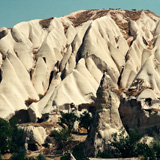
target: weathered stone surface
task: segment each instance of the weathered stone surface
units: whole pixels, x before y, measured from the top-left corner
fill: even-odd
[[[28,122],[28,121],[37,122],[37,120],[46,120],[49,115],[62,109],[66,109],[69,104],[73,103],[77,106],[86,106],[95,105],[96,109],[94,123],[95,126],[91,128],[90,134],[87,140],[88,144],[87,150],[89,155],[95,155],[99,150],[103,151],[113,132],[117,132],[120,127],[124,125],[133,128],[138,128],[141,132],[153,135],[159,135],[160,121],[159,123],[160,97],[160,50],[159,46],[160,40],[160,18],[149,11],[106,10],[85,10],[76,12],[64,17],[56,18],[51,18],[44,20],[35,20],[27,22],[23,22],[16,25],[11,29],[4,28],[0,28],[0,118],[9,119],[13,116],[18,116],[21,121]],[[27,118],[20,117],[20,113],[24,113]],[[105,73],[102,81],[101,81],[104,71]],[[117,94],[117,91],[120,95],[120,100]]]
[[[127,93],[125,95],[124,92],[121,96],[121,101],[120,105],[119,110],[123,124],[125,127],[135,129],[137,128],[141,133],[151,136],[160,136],[159,127],[160,129],[160,101],[158,97],[152,88],[150,87],[145,86],[145,81],[142,79],[138,79],[134,81],[134,82]]]
[[[93,125],[91,127],[89,134],[85,143],[86,147],[85,151],[88,156],[94,156],[98,154],[98,151],[104,151],[107,147],[108,141],[109,143],[112,138],[112,134],[120,131],[123,127],[118,110],[120,102],[119,97],[117,91],[117,86],[105,72],[104,74],[99,87],[97,91],[96,110],[94,117]]]
[[[20,130],[21,128],[24,132],[25,138],[25,146],[27,151],[29,149],[30,150],[30,146],[33,146],[37,147],[42,145],[43,144],[44,144],[46,137],[47,137],[45,129],[42,127],[26,126],[20,126]],[[35,148],[33,147],[33,149]],[[31,148],[32,149],[32,147]]]

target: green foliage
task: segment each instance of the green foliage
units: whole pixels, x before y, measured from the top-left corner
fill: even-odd
[[[38,95],[40,100],[41,99],[45,96],[41,94],[40,94]]]
[[[93,119],[88,112],[84,111],[86,112],[82,112],[84,113],[80,116],[79,121],[80,121],[79,126],[81,127],[85,127],[83,128],[87,129],[88,132],[90,126]]]
[[[114,158],[114,157],[110,149],[108,149],[102,152],[99,152],[96,156],[96,157],[105,158]]]
[[[70,153],[66,152],[65,154],[61,156],[60,160],[68,160],[72,157],[70,157]]]
[[[124,136],[124,131],[123,131],[119,134],[113,134],[113,138],[112,142],[111,142],[109,147],[112,148],[112,152],[114,155],[114,157],[121,157],[125,158],[137,156],[136,154],[135,156],[136,151],[135,153],[136,146],[138,141],[140,140],[141,136],[138,132],[132,130],[130,131],[129,132],[129,136]]]
[[[154,156],[157,158],[160,158],[160,138],[156,137],[155,137],[151,144],[152,152],[154,152]]]
[[[61,115],[60,119],[60,123],[59,124],[63,126],[65,125],[63,124],[67,125],[69,131],[71,132],[73,128],[74,122],[79,119],[78,118],[74,113],[65,113],[61,111],[60,113]]]
[[[12,129],[11,144],[10,152],[12,153],[16,152],[21,149],[24,149],[25,140],[23,136],[24,136],[24,134],[23,130],[19,129],[18,130],[18,126],[17,128],[15,121],[14,123],[11,122]]]
[[[25,157],[26,155],[26,153],[24,149],[20,148],[17,152],[13,153],[12,158],[11,156],[10,160],[36,160],[32,157]],[[46,159],[41,159],[43,157],[40,157],[40,159],[39,158],[39,156],[38,155],[37,160],[43,160],[44,160]],[[43,156],[43,155],[42,154],[42,156]],[[45,158],[45,157],[44,156],[44,158]]]
[[[84,147],[84,145],[85,144],[81,143],[80,144],[76,146],[73,148],[73,152],[72,153],[76,160],[88,160],[90,159],[86,157],[83,151]]]
[[[51,131],[50,137],[51,136],[52,138],[53,136],[57,144],[59,149],[65,149],[66,146],[71,142],[72,138],[70,131],[67,129],[63,129],[65,128],[61,129],[60,131],[55,130]]]
[[[145,158],[150,157],[154,157],[154,153],[152,149],[153,148],[150,148],[147,144],[143,143],[137,143],[137,145],[135,149],[135,154],[138,156],[143,156]]]
[[[45,156],[41,154],[39,154],[37,158],[37,160],[46,160]]]
[[[32,157],[27,157],[23,160],[36,160]]]
[[[141,137],[141,135],[136,131],[131,130],[130,132],[129,130],[129,136],[124,136],[124,131],[123,131],[119,134],[113,134],[113,139],[110,144],[109,144],[107,149],[103,152],[98,153],[97,157],[106,158],[122,158],[137,157],[142,156],[144,160],[149,158],[151,160],[159,159],[160,157],[160,139],[155,139],[150,146],[144,143],[140,142],[139,141]]]
[[[3,154],[8,152],[10,148],[11,142],[12,133],[12,129],[10,125],[7,121],[3,120],[0,120],[0,153]]]
[[[3,154],[10,152],[12,153],[17,152],[20,148],[24,148],[23,132],[17,128],[15,121],[10,122],[10,123],[4,120],[0,120],[0,145],[1,143],[0,148],[0,153]]]
[[[24,149],[20,149],[15,153],[13,153],[12,158],[11,156],[10,160],[25,160],[25,157],[26,153]]]

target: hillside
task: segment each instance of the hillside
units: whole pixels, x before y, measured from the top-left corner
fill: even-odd
[[[45,121],[56,112],[63,110],[69,110],[71,105],[78,106],[79,110],[83,108],[91,109],[95,107],[95,116],[102,114],[100,118],[95,118],[97,128],[92,130],[91,134],[88,139],[88,148],[93,147],[87,152],[93,155],[106,147],[98,143],[104,140],[106,145],[111,134],[117,131],[119,127],[126,126],[130,128],[137,128],[142,132],[147,134],[150,129],[150,136],[155,135],[159,135],[160,119],[160,58],[160,17],[149,11],[142,11],[114,10],[82,10],[60,18],[53,17],[43,20],[34,20],[27,22],[22,22],[14,26],[10,30],[4,27],[0,29],[0,118],[9,119],[16,114],[22,123],[29,122]],[[101,140],[97,140],[100,134]],[[92,145],[93,139],[96,144]]]

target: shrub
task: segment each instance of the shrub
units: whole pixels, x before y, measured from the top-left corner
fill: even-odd
[[[71,158],[70,153],[66,152],[65,154],[61,156],[60,160],[69,160]]]
[[[22,130],[20,130],[18,129],[14,120],[11,122],[10,123],[4,120],[0,120],[0,153],[3,154],[10,152],[12,153],[17,152],[20,148],[24,148],[24,143],[23,134]]]
[[[8,152],[10,148],[11,142],[12,133],[12,129],[10,125],[7,121],[3,120],[0,120],[0,153],[3,154]]]
[[[96,156],[96,157],[105,158],[114,158],[114,155],[113,155],[111,150],[108,148],[109,149],[102,151],[104,152],[99,152]]]
[[[135,151],[136,147],[138,141],[140,140],[141,136],[138,132],[131,130],[129,132],[129,136],[124,136],[124,131],[120,131],[122,132],[119,134],[113,134],[113,140],[111,142],[109,147],[112,148],[113,148],[112,151],[114,155],[114,157],[120,157],[125,158],[137,156]]]
[[[18,128],[16,124],[16,121],[11,121],[10,123],[12,130],[11,142],[10,151],[12,153],[19,151],[20,149],[24,149],[25,147],[24,148],[25,140],[23,136],[24,136],[24,131]]]
[[[79,121],[80,121],[79,126],[81,127],[85,127],[83,128],[87,129],[87,133],[89,129],[92,121],[93,119],[88,112],[84,111],[86,112],[82,112],[84,113],[80,116]]]
[[[26,100],[25,101],[25,105],[28,106],[32,104],[34,102],[38,102],[38,100],[30,98]]]
[[[84,145],[85,144],[81,143],[80,144],[76,146],[73,148],[73,152],[72,153],[76,160],[88,160],[90,159],[86,157],[83,151],[84,147]]]
[[[67,125],[69,133],[70,132],[71,132],[73,128],[74,122],[79,119],[78,118],[74,113],[65,113],[61,111],[60,113],[61,115],[59,124],[64,127],[64,124]]]
[[[20,149],[15,153],[13,153],[12,158],[11,156],[10,160],[25,160],[25,157],[26,153],[24,149]]]
[[[148,146],[147,144],[139,142],[141,135],[136,131],[130,130],[129,132],[129,136],[124,136],[124,132],[123,130],[120,134],[116,134],[118,133],[112,135],[113,139],[109,145],[108,143],[108,149],[103,152],[98,153],[97,157],[106,158],[125,158],[143,156],[145,160],[146,159],[149,157],[151,158],[149,159],[157,159],[154,157],[157,157],[158,159],[157,150],[159,153],[160,149],[160,143],[156,141],[153,144],[152,142],[152,146]]]
[[[39,154],[37,158],[37,160],[46,160],[45,156],[41,154]]]
[[[158,158],[160,158],[160,138],[155,137],[151,144],[152,152],[153,152],[155,157]]]
[[[70,143],[72,139],[72,137],[70,131],[68,129],[64,129],[63,127],[63,129],[59,131],[55,130],[51,131],[51,132],[50,136],[53,137],[54,137],[54,138],[57,143],[58,148],[64,150],[65,150],[65,148],[69,143],[70,145]]]

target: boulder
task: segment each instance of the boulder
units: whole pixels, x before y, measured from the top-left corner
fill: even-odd
[[[38,147],[45,143],[45,140],[47,136],[46,133],[45,129],[42,127],[26,126],[20,126],[21,127],[18,127],[24,131],[25,139],[25,146],[26,150],[33,150],[33,151],[38,149]]]

